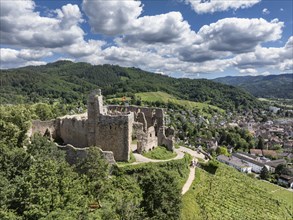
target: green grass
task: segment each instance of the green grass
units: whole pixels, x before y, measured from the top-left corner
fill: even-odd
[[[109,102],[114,102],[112,101],[120,102],[124,101],[122,98],[123,97],[119,97],[115,98],[110,98],[106,100]],[[125,101],[129,101],[131,100],[131,97],[125,97]]]
[[[291,99],[282,99],[280,98],[276,99],[262,98],[258,98],[258,100],[264,102],[268,103],[272,105],[277,104],[278,106],[287,108],[292,109],[293,107],[293,100]]]
[[[199,220],[203,219],[201,213],[201,209],[199,205],[196,200],[196,196],[202,191],[206,188],[204,188],[205,184],[203,183],[208,182],[209,174],[204,171],[197,168],[195,172],[195,178],[192,185],[187,193],[183,196],[182,201],[182,203],[181,220]]]
[[[155,150],[149,151],[144,153],[143,156],[144,156],[151,159],[164,160],[171,159],[175,157],[176,157],[176,153],[169,151],[164,147],[159,146],[154,149]]]
[[[136,98],[140,98],[143,102],[158,102],[166,104],[169,102],[176,105],[192,110],[196,109],[204,116],[211,117],[211,115],[206,110],[211,109],[220,113],[222,114],[226,113],[224,112],[226,111],[218,107],[211,105],[207,103],[203,103],[177,99],[177,98],[167,93],[158,91],[159,92],[149,92],[137,93],[135,94]],[[122,102],[122,98],[120,97],[116,97],[118,98],[113,98],[107,99],[108,102],[112,102],[114,101],[118,102]],[[131,101],[131,97],[125,97],[126,102],[127,101]]]
[[[167,93],[158,91],[159,92],[152,92],[136,93],[136,98],[140,97],[142,101],[151,102],[156,102],[167,103],[169,102],[186,108],[191,110],[196,109],[200,111],[202,113],[204,113],[204,109],[206,109],[210,108],[221,113],[222,113],[226,112],[222,109],[212,105],[210,105],[206,103],[195,102],[186,100],[181,100]]]
[[[176,149],[179,149],[180,148],[180,144],[179,143],[175,143],[174,145]]]
[[[177,176],[178,184],[179,188],[182,188],[188,178],[189,174],[189,168],[190,162],[192,158],[189,154],[185,154],[183,158],[181,159],[176,160],[172,160],[165,162],[158,162],[154,163],[152,162],[148,163],[132,164],[134,165],[128,164],[127,164],[120,166],[119,164],[118,169],[120,173],[121,171],[121,174],[133,175],[133,174],[142,172],[145,169],[157,169],[155,168],[161,169],[165,171],[169,171],[173,173]]]
[[[264,219],[275,220],[281,220],[292,219],[293,215],[293,193],[274,185],[259,180],[253,179],[225,165],[221,164],[214,175],[212,175],[203,170],[199,169],[196,170],[196,178],[191,188],[183,197],[183,205],[181,215],[181,220],[195,220],[199,219],[220,220],[224,219],[251,220],[260,220]]]

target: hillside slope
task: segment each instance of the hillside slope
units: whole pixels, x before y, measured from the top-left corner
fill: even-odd
[[[101,65],[95,66],[85,63],[73,63],[69,61],[60,61],[42,66],[28,67],[6,70],[2,70],[0,74],[1,81],[0,94],[2,104],[9,103],[28,103],[57,99],[67,103],[75,102],[81,100],[86,101],[87,94],[92,90],[97,88],[101,88],[105,96],[123,95],[130,96],[140,92],[151,92],[162,91],[181,99],[200,102],[205,102],[225,109],[248,108],[258,107],[260,104],[253,96],[234,87],[225,85],[208,80],[177,79],[144,71],[136,68],[126,68],[110,65]]]
[[[290,192],[283,188],[269,183],[248,177],[247,175],[239,172],[233,168],[221,164],[214,175],[200,169],[196,169],[196,178],[191,189],[183,197],[183,206],[181,214],[181,220],[199,220],[203,219],[216,220],[228,219],[251,220],[271,219],[280,220],[292,219],[293,215],[293,192]]]
[[[257,97],[270,98],[282,98],[293,99],[293,74],[282,74],[280,75],[258,76],[235,76],[231,77],[231,76],[214,79],[215,82],[219,82],[225,84],[239,87],[246,90],[252,94]]]

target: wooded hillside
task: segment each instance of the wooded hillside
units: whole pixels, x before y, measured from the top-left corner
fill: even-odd
[[[200,79],[178,79],[152,73],[135,68],[127,68],[110,65],[101,65],[95,66],[85,63],[75,63],[68,61],[60,61],[42,66],[30,66],[22,68],[6,70],[2,70],[0,74],[1,81],[0,94],[1,97],[0,104],[9,104],[30,103],[51,101],[55,99],[62,102],[67,103],[76,102],[82,100],[85,104],[88,93],[92,90],[98,88],[102,88],[104,96],[117,96],[121,95],[131,96],[138,92],[163,91],[182,99],[200,102],[204,102],[226,109],[251,108],[260,106],[260,103],[251,95],[234,87],[225,85],[208,80]]]

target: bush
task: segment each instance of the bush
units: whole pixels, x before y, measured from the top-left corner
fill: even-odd
[[[215,174],[219,166],[219,163],[215,160],[211,160],[207,163],[200,163],[200,167],[206,171],[212,174]]]

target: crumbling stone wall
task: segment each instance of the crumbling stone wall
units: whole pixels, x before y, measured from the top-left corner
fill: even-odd
[[[166,137],[165,132],[165,128],[163,127],[162,126],[159,130],[158,137],[158,141],[159,145],[167,147],[168,150],[173,151],[174,151],[174,140],[173,136]]]
[[[129,160],[131,147],[130,149],[132,137],[131,138],[132,132],[133,114],[129,113],[130,114],[119,116],[111,115],[106,115],[100,116],[99,121],[96,128],[95,139],[95,145],[101,147],[102,150],[112,151],[116,160],[121,161]]]
[[[69,144],[62,146],[58,145],[58,148],[62,150],[66,151],[66,159],[69,164],[76,164],[78,161],[83,159],[87,157],[88,152],[89,148],[77,148]],[[99,148],[98,148],[101,152],[102,153],[104,158],[111,164],[116,164],[116,162],[114,158],[113,152],[109,151],[103,151]]]
[[[137,138],[137,149],[138,153],[142,153],[142,152],[151,150],[159,145],[165,145],[168,149],[173,150],[173,141],[171,135],[172,131],[175,132],[172,129],[167,131],[167,135],[165,135],[164,118],[164,113],[163,109],[159,108],[152,108],[136,106],[126,106],[110,105],[108,107],[108,111],[113,113],[118,112],[134,112],[134,118],[135,124],[133,125],[135,132],[134,136]],[[159,132],[162,127],[161,133],[159,138]],[[142,125],[138,126],[136,123],[140,123]],[[168,137],[170,133],[170,138]]]
[[[60,123],[59,127],[60,131],[60,136],[62,139],[64,143],[73,145],[73,146],[81,148],[84,147],[88,147],[88,141],[87,136],[88,126],[87,119],[79,119],[75,117],[71,118],[65,118],[67,117],[60,119]]]
[[[125,106],[113,105],[109,105],[108,107],[108,111],[113,112],[134,112],[135,120],[136,121],[138,121],[139,120],[135,119],[140,116],[139,115],[138,113],[143,113],[145,119],[147,123],[147,128],[148,128],[157,124],[156,128],[156,132],[158,132],[159,128],[165,124],[164,121],[164,113],[163,109],[159,108],[154,108],[135,106]],[[143,121],[139,121],[140,123],[141,122]]]
[[[58,134],[58,122],[55,120],[42,121],[38,120],[34,120],[33,122],[32,120],[32,125],[30,129],[28,130],[27,135],[29,137],[36,133],[40,133],[41,135],[45,135],[48,131],[49,133],[49,137],[52,139],[56,139],[56,137]]]
[[[166,145],[168,149],[172,149],[173,143],[172,138],[165,135],[164,120],[164,114],[163,109],[155,108],[150,108],[134,106],[109,106],[107,107],[103,106],[103,100],[100,90],[96,90],[89,95],[88,104],[88,110],[87,115],[84,114],[71,116],[67,116],[54,120],[42,122],[43,121],[33,121],[32,126],[29,132],[29,136],[36,132],[40,132],[42,134],[49,133],[50,137],[62,140],[64,144],[69,144],[79,148],[85,148],[91,146],[99,146],[104,151],[112,151],[116,160],[121,161],[125,161],[129,160],[132,140],[132,135],[137,138],[137,148],[138,152],[148,151],[159,145]]]
[[[146,151],[152,150],[156,147],[158,146],[158,139],[156,135],[155,128],[152,126],[148,128],[148,132],[147,133],[148,137],[147,139],[147,143],[143,150]]]
[[[130,150],[132,130],[133,116],[134,115],[130,113],[126,114],[109,114],[107,108],[103,106],[103,101],[100,89],[92,92],[89,96],[88,103],[88,134],[87,138],[89,147],[92,145],[101,147],[103,150],[112,151],[116,160],[121,161],[125,161],[129,160],[130,156]]]

